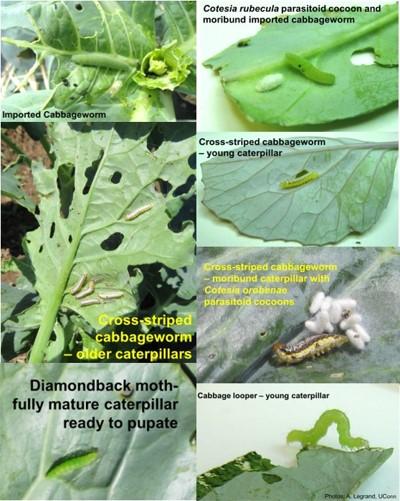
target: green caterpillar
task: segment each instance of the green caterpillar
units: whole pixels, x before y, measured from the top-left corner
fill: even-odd
[[[301,176],[291,180],[287,180],[283,181],[279,185],[281,189],[291,189],[306,184],[319,178],[320,177],[318,173],[313,171],[309,172],[307,170],[307,173]]]
[[[73,55],[71,59],[74,63],[85,66],[92,66],[123,71],[131,71],[137,66],[139,61],[135,59],[128,58],[120,55],[103,53],[87,52],[81,52],[83,53]]]
[[[335,75],[331,73],[321,71],[311,63],[307,60],[300,56],[292,53],[285,53],[285,60],[288,64],[301,73],[308,79],[321,84],[328,85],[333,85],[335,82]]]
[[[336,423],[337,430],[340,444],[344,447],[347,447],[357,449],[368,447],[369,445],[368,441],[360,437],[352,437],[350,434],[350,423],[345,413],[336,409],[332,409],[326,411],[320,416],[312,429],[306,431],[296,430],[292,430],[287,436],[287,442],[300,442],[305,447],[317,445],[318,441],[325,435],[329,427],[332,423]]]
[[[81,468],[90,464],[97,459],[98,455],[98,449],[91,449],[88,453],[88,451],[83,452],[79,451],[64,457],[60,460],[57,460],[49,469],[46,474],[46,478],[56,478],[64,474],[69,473],[73,471]]]

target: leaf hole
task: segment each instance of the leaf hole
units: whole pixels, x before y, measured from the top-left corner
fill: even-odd
[[[42,253],[43,249],[43,245],[40,245],[38,252],[41,253]]]
[[[73,240],[71,235],[69,235],[68,238],[69,243],[72,243],[72,239]]]
[[[269,484],[273,484],[274,483],[279,482],[283,479],[277,475],[270,474],[264,473],[262,476],[263,480]]]
[[[76,5],[75,3],[75,9],[79,11],[83,11],[83,5],[81,3],[77,3]]]
[[[114,184],[119,184],[121,180],[122,176],[121,172],[117,171],[115,171],[111,177],[110,181]]]
[[[193,153],[189,156],[188,163],[191,169],[196,169],[196,153]]]
[[[190,189],[193,185],[196,179],[194,175],[192,175],[188,177],[187,181],[183,184],[179,186],[174,190],[173,195],[175,197],[183,194],[189,191]]]
[[[104,153],[103,149],[100,153],[99,157],[94,161],[93,161],[92,165],[85,170],[85,175],[87,179],[87,180],[83,189],[82,192],[85,196],[89,191],[92,183],[100,163],[104,154]]]
[[[35,215],[40,215],[40,209],[38,205],[37,204],[34,211]]]
[[[124,238],[123,234],[119,232],[116,232],[112,234],[100,244],[102,249],[106,251],[112,251],[117,249],[121,244]]]
[[[250,38],[246,38],[246,39],[239,40],[238,44],[237,42],[237,47],[245,47],[249,46],[250,42]]]
[[[70,206],[72,202],[73,196],[75,189],[75,166],[71,163],[67,163],[60,166],[57,173],[57,185],[59,193],[59,202],[60,200],[61,213],[64,218],[68,217],[69,213]]]
[[[375,55],[372,49],[366,49],[368,50],[356,51],[354,52],[351,57],[351,61],[352,65],[357,66],[369,66],[375,64]]]
[[[52,222],[50,229],[49,237],[50,239],[53,238],[55,231],[55,222]]]
[[[154,185],[155,190],[159,193],[161,193],[165,196],[171,191],[172,187],[171,183],[168,182],[159,178],[160,179],[155,180]]]

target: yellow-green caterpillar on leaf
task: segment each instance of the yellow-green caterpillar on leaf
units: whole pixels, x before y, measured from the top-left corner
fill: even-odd
[[[98,456],[98,449],[92,449],[88,451],[78,451],[65,457],[61,459],[56,461],[49,469],[46,474],[46,478],[55,478],[65,474],[81,468],[90,464],[95,461]]]
[[[75,64],[86,66],[92,66],[122,71],[132,71],[138,64],[138,60],[125,57],[120,55],[114,54],[101,53],[91,52],[82,52],[82,53],[73,55],[71,59]]]
[[[294,178],[294,179],[282,181],[279,185],[281,189],[291,189],[308,183],[319,178],[320,177],[318,173],[313,171],[311,171],[299,177]]]
[[[339,442],[343,447],[348,447],[354,449],[358,449],[368,447],[369,445],[368,441],[360,437],[352,437],[350,434],[350,423],[345,413],[337,409],[332,409],[326,411],[320,416],[312,429],[306,431],[298,430],[292,430],[287,436],[287,442],[300,442],[305,447],[317,445],[318,441],[326,434],[329,427],[332,423],[336,424],[338,434]]]
[[[292,53],[285,53],[285,61],[292,67],[304,75],[308,79],[320,84],[329,85],[333,85],[335,82],[335,75],[331,73],[325,72],[320,70],[316,67],[309,61],[302,57],[296,54]]]

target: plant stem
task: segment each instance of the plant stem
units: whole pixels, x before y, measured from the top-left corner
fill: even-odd
[[[71,247],[62,266],[61,274],[58,276],[56,285],[51,297],[52,298],[43,315],[43,320],[35,339],[29,360],[30,363],[42,363],[44,358],[51,334],[53,330],[57,315],[62,302],[65,291],[74,263],[75,258],[81,241],[81,237],[88,208],[90,204],[91,196],[97,179],[106,159],[113,137],[113,129],[111,129],[109,141],[104,150],[103,156],[91,185],[86,204],[82,211],[82,215],[76,227],[77,229],[76,233],[73,237]]]

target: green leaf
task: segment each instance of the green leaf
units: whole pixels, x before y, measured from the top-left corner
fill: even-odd
[[[138,303],[137,286],[132,290],[127,270],[129,266],[160,262],[173,269],[190,264],[193,259],[194,240],[192,226],[188,225],[178,234],[169,229],[170,218],[166,212],[166,208],[175,188],[185,183],[192,171],[187,161],[194,149],[194,139],[190,138],[174,143],[166,141],[153,154],[146,147],[147,135],[141,135],[140,126],[136,126],[136,139],[121,138],[113,128],[78,132],[61,123],[52,127],[51,132],[54,153],[56,157],[54,169],[48,170],[34,164],[33,172],[36,188],[41,197],[38,229],[27,234],[27,247],[36,275],[35,286],[41,298],[40,305],[43,319],[32,353],[32,361],[42,360],[59,308],[63,306],[85,318],[93,327],[98,328],[97,318],[100,313],[123,315],[137,310]],[[69,290],[85,272],[89,278],[96,281],[95,293],[122,292],[122,298],[85,307]],[[72,164],[75,168],[73,197],[66,216],[65,212],[65,200],[58,186],[59,176],[64,176],[67,164]],[[159,179],[169,182],[173,188],[166,197],[156,191],[155,186]],[[127,214],[148,204],[152,205],[149,211],[132,220],[126,220]]]
[[[287,127],[310,124],[321,124],[371,113],[397,101],[398,74],[397,63],[397,4],[383,6],[382,12],[372,12],[352,13],[356,23],[336,23],[327,21],[337,19],[330,14],[306,13],[309,18],[319,18],[325,15],[327,24],[292,22],[304,15],[291,16],[288,24],[265,24],[255,36],[243,43],[239,42],[206,61],[205,65],[219,72],[224,90],[247,118],[255,122],[279,125]],[[320,70],[335,75],[334,85],[324,85],[306,77],[287,63],[285,57],[288,52],[302,56]],[[375,65],[352,65],[351,58],[353,53],[372,49],[375,54]],[[260,82],[265,76],[281,74],[284,80],[279,86],[263,92],[256,89]]]
[[[17,173],[19,169],[20,165],[15,165],[6,170],[2,170],[1,175],[1,183],[2,187],[1,190],[2,194],[7,196],[14,200],[15,202],[24,207],[32,213],[34,213],[35,205],[33,201],[26,194],[21,188]]]
[[[298,464],[295,468],[275,467],[268,470],[268,474],[253,471],[247,472],[245,471],[231,480],[216,488],[204,497],[203,501],[259,500],[266,499],[273,501],[290,500],[294,501],[315,500],[325,499],[325,494],[341,496],[345,498],[354,492],[358,486],[374,473],[393,454],[393,449],[371,448],[362,449],[354,452],[343,451],[321,446],[302,450],[297,454]],[[219,470],[214,468],[214,472]]]
[[[3,41],[21,48],[29,48],[37,54],[38,59],[50,56],[56,60],[51,67],[50,76],[51,96],[42,105],[48,108],[54,107],[72,112],[77,110],[77,106],[84,105],[85,111],[111,110],[111,118],[120,121],[171,121],[175,119],[171,94],[159,91],[172,90],[184,83],[191,71],[192,58],[188,54],[194,51],[194,37],[189,38],[188,29],[184,30],[180,19],[175,19],[176,29],[169,34],[179,32],[179,37],[160,47],[156,47],[158,39],[155,29],[155,2],[134,2],[130,5],[121,6],[118,2],[102,2],[91,0],[82,3],[62,2],[37,2],[29,7],[28,12],[38,39],[32,42],[5,37]],[[183,6],[178,13],[184,18],[184,27],[192,20]],[[162,10],[162,16],[176,11],[176,5]],[[13,102],[6,98],[6,107],[13,111]]]
[[[192,1],[173,1],[171,2],[164,2],[160,5],[164,14],[161,18],[162,27],[161,30],[162,43],[166,44],[176,40],[179,48],[194,60],[196,56],[195,51],[196,25],[196,2]]]
[[[48,364],[38,367],[30,365],[16,367],[11,364],[3,364],[0,368],[0,396],[2,403],[0,430],[2,452],[7,459],[2,466],[4,480],[0,486],[0,499],[133,499],[193,499],[195,494],[195,452],[190,442],[195,426],[195,388],[178,364],[93,364],[82,366],[74,364]],[[13,398],[26,399],[33,395],[29,390],[29,382],[32,378],[52,382],[88,382],[96,378],[103,382],[155,382],[167,380],[177,387],[171,391],[156,396],[179,402],[175,411],[150,410],[143,414],[136,410],[104,410],[105,401],[121,402],[122,397],[118,392],[104,391],[35,392],[35,398],[48,405],[49,400],[82,401],[95,400],[99,402],[99,409],[89,411],[64,410],[60,413],[43,409],[41,413],[12,411]],[[53,478],[45,476],[49,469],[58,461],[79,451],[97,449],[97,460],[83,468],[72,469],[62,477]],[[127,419],[163,419],[167,417],[178,420],[178,429],[154,429],[149,432],[143,429],[128,430],[126,425]],[[92,418],[106,420],[103,429],[97,433],[92,429],[63,429],[64,420]],[[152,392],[143,390],[137,393],[131,400],[147,400],[156,395]],[[126,424],[120,429],[108,429],[109,418],[123,420]]]
[[[306,245],[324,245],[338,242],[351,233],[364,233],[377,222],[390,199],[397,156],[396,143],[371,143],[350,139],[325,139],[325,146],[308,146],[296,148],[282,147],[271,147],[282,152],[280,156],[272,156],[266,159],[243,157],[243,150],[234,150],[233,158],[213,160],[203,163],[202,168],[205,191],[204,204],[220,218],[231,222],[244,234],[268,240],[296,241]],[[315,173],[316,179],[291,189],[285,189],[282,185],[286,180],[295,181],[305,172]]]
[[[398,284],[400,280],[400,253],[394,249],[359,248],[332,248],[234,249],[201,249],[198,257],[199,283],[209,284],[214,273],[202,270],[204,263],[211,263],[219,265],[249,263],[276,265],[280,263],[307,264],[337,264],[337,269],[326,274],[319,272],[299,273],[305,276],[329,275],[329,282],[313,283],[309,279],[304,283],[287,283],[289,292],[282,296],[252,293],[252,299],[279,298],[295,299],[295,305],[278,307],[253,305],[236,307],[229,306],[212,306],[199,308],[197,355],[199,381],[224,383],[243,382],[272,383],[291,383],[374,382],[387,383],[400,382],[400,371],[396,361],[400,355],[400,347],[397,342],[400,320]],[[310,335],[303,325],[310,316],[308,309],[313,295],[321,290],[335,298],[352,297],[358,302],[358,310],[363,318],[363,324],[371,336],[371,342],[362,353],[349,346],[294,366],[277,366],[272,357],[271,349],[274,342],[295,342]],[[227,282],[219,285],[240,287],[258,287],[261,283],[243,283]],[[261,272],[262,275],[291,276],[293,272]],[[211,296],[205,296],[202,286],[198,296],[199,306]],[[273,286],[285,285],[278,282],[264,285]],[[248,295],[234,295],[238,298],[248,298]],[[249,274],[236,272],[238,276]]]

